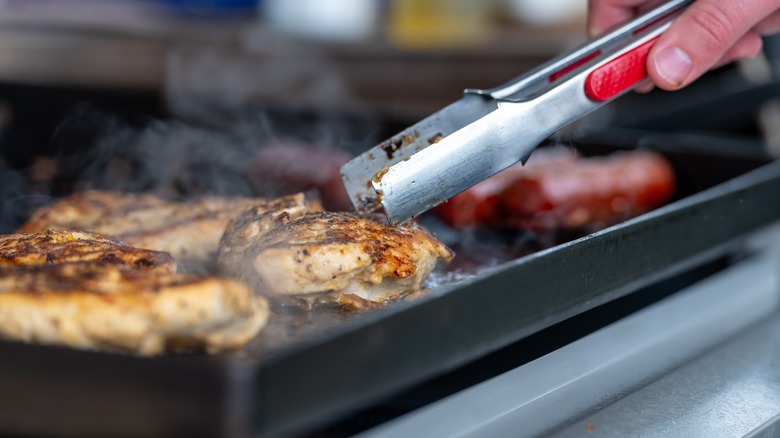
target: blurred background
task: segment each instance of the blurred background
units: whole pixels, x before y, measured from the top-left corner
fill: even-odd
[[[36,207],[77,190],[93,188],[149,192],[182,199],[207,193],[221,195],[275,195],[303,190],[317,190],[329,209],[349,208],[324,196],[341,184],[337,170],[344,161],[461,97],[464,88],[493,88],[585,41],[585,0],[0,0],[0,233],[12,232]],[[555,143],[656,149],[671,155],[692,155],[678,175],[700,190],[749,169],[780,155],[780,87],[777,74],[780,63],[776,38],[767,38],[762,56],[720,68],[680,92],[630,93],[555,136]],[[680,233],[673,250],[660,258],[680,274],[667,282],[642,266],[606,270],[607,278],[646,278],[649,286],[633,301],[623,301],[488,358],[483,364],[461,369],[417,392],[390,401],[392,417],[525,363],[725,267],[728,255],[711,262],[704,243],[689,250],[687,236]],[[776,307],[748,302],[755,313],[734,306],[733,315],[725,311],[732,301],[705,299],[715,310],[699,306],[679,314],[706,316],[701,326],[744,319]],[[736,207],[738,231],[758,227],[751,214],[774,214],[774,204],[747,212]],[[727,284],[730,299],[753,296],[743,290],[758,278],[752,271]],[[713,220],[687,230],[696,237],[710,232],[716,241],[724,229]],[[578,365],[580,357],[613,358],[586,348],[559,362]],[[728,382],[720,372],[704,373],[696,369],[690,374],[717,383]],[[671,392],[708,400],[682,387],[652,399],[655,407]],[[634,250],[643,255],[657,243],[644,235]],[[599,273],[567,273],[560,278],[584,278],[585,288]],[[763,334],[755,350],[774,353]],[[705,256],[690,263],[682,256],[699,250]],[[696,166],[712,169],[702,183]],[[622,410],[632,415],[621,423],[634,426],[634,410]],[[642,375],[629,362],[625,375]],[[749,387],[769,387],[763,381],[749,380]],[[614,252],[596,246],[594,253],[609,256]],[[664,346],[660,348],[653,358],[670,356]],[[705,259],[704,272],[690,273]],[[385,413],[370,418],[373,424],[384,420]],[[445,416],[453,419],[473,405]],[[481,233],[465,243],[485,241]],[[775,362],[755,360],[775,370]],[[635,347],[634,338],[626,340],[626,349]],[[741,412],[749,409],[730,408],[719,412]],[[679,413],[697,412],[686,405]],[[692,326],[687,316],[679,326]],[[531,382],[550,369],[540,369]],[[662,417],[660,426],[676,417]],[[649,237],[658,231],[647,225]],[[765,271],[779,272],[773,263]]]
[[[253,158],[266,145],[346,151],[341,157],[353,155],[459,98],[463,89],[495,87],[584,41],[586,0],[4,0],[0,2],[0,231],[9,231],[45,200],[87,187],[153,191],[181,197],[200,193],[233,194],[269,194],[306,188],[306,182],[270,188]],[[593,131],[598,125],[642,130],[713,131],[718,136],[780,137],[774,122],[780,115],[772,56],[740,66],[731,66],[681,93],[654,93],[639,100],[630,95],[580,124]],[[334,169],[344,160],[331,160]]]
[[[492,0],[488,1],[400,0],[4,0],[0,2],[0,231],[10,231],[36,206],[51,198],[85,187],[155,191],[176,195],[274,192],[252,177],[252,156],[267,144],[315,145],[318,149],[358,152],[460,97],[463,89],[498,85],[584,40],[584,0]]]

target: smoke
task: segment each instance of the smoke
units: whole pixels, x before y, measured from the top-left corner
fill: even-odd
[[[54,182],[56,196],[80,190],[95,189],[153,193],[174,199],[185,199],[205,194],[229,196],[282,195],[274,190],[275,186],[264,187],[257,184],[262,178],[253,177],[260,151],[268,145],[276,147],[282,142],[308,144],[325,151],[365,148],[373,139],[366,128],[360,129],[360,122],[332,116],[274,113],[259,108],[220,126],[208,127],[179,120],[121,117],[84,104],[73,109],[56,131],[52,141],[57,170]]]
[[[28,205],[31,199],[28,193],[28,184],[26,179],[23,174],[19,171],[11,169],[3,160],[0,160],[0,233],[8,233],[13,231],[26,217],[30,209]]]
[[[259,146],[259,141],[236,133],[206,129],[177,121],[150,119],[139,125],[85,105],[74,110],[58,129],[53,140],[59,171],[56,182],[66,192],[91,188],[135,192],[151,192],[175,198],[202,194],[233,195],[248,195],[253,191],[247,179],[248,159]]]

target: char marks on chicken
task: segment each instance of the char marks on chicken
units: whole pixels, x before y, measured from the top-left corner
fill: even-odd
[[[57,264],[75,262],[91,262],[105,264],[123,265],[148,271],[152,270],[172,273],[176,271],[176,262],[169,253],[132,247],[116,239],[95,233],[76,231],[46,231],[39,233],[32,233],[5,235],[0,235],[0,267],[7,266]]]
[[[186,271],[203,272],[213,272],[219,242],[230,220],[244,211],[253,207],[267,212],[293,205],[305,205],[304,196],[300,194],[273,199],[257,198],[228,198],[208,196],[188,202],[171,202],[152,195],[129,194],[113,192],[85,191],[64,198],[35,212],[31,218],[16,231],[20,233],[38,232],[52,229],[61,230],[86,230],[113,236],[133,246],[167,252],[173,255]]]
[[[211,353],[241,345],[253,338],[266,323],[270,313],[265,299],[255,296],[245,285],[229,279],[144,271],[113,264],[85,263],[68,263],[51,265],[0,267],[0,336],[14,340],[87,349],[150,355],[187,348],[202,348]]]
[[[185,348],[202,348],[209,352],[235,347],[249,341],[265,326],[270,314],[266,299],[255,295],[246,285],[230,279],[176,274],[174,259],[167,253],[130,247],[122,242],[92,233],[73,231],[48,231],[43,233],[0,235],[0,337],[13,340],[88,349],[150,355]]]
[[[371,218],[347,213],[314,212],[299,206],[291,208],[267,212],[256,209],[249,210],[231,222],[221,242],[218,263],[218,270],[247,282],[262,294],[280,299],[291,298],[308,303],[337,303],[349,308],[374,307],[419,291],[439,259],[449,261],[454,255],[447,247],[425,230],[414,224],[396,227],[385,225]]]

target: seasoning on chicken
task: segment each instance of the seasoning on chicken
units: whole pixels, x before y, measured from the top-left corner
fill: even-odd
[[[17,232],[32,232],[53,229],[70,229],[92,231],[116,237],[135,247],[151,249],[168,252],[188,271],[203,272],[213,271],[219,242],[230,220],[242,212],[253,207],[268,211],[295,205],[305,205],[303,194],[292,195],[275,199],[206,197],[190,202],[170,202],[156,196],[94,191],[86,191],[63,198],[51,205],[38,210]]]
[[[253,294],[245,285],[228,279],[150,271],[116,264],[81,262],[60,264],[0,266],[0,337],[19,341],[145,355],[153,355],[185,348],[202,348],[211,353],[243,344],[255,336],[266,323],[270,313],[266,300]]]
[[[422,284],[440,259],[448,261],[454,256],[448,248],[423,229],[413,224],[399,227],[386,226],[369,218],[347,213],[312,212],[298,206],[270,212],[254,209],[246,212],[231,222],[220,245],[218,270],[251,284],[259,293],[279,299],[286,297],[301,299],[308,304],[325,304],[336,303],[348,308],[366,308],[380,306],[388,302],[420,291]]]
[[[124,242],[95,233],[75,231],[48,231],[39,233],[0,235],[0,267],[7,266],[56,264],[74,262],[93,262],[107,264],[124,265],[149,271],[156,271],[172,273],[176,271],[176,263],[172,256],[168,253],[131,247]]]

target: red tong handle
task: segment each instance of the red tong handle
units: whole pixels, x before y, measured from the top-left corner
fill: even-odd
[[[655,38],[613,59],[592,71],[585,80],[585,92],[588,98],[597,102],[604,102],[632,88],[647,77],[646,64],[649,52],[658,38]]]

